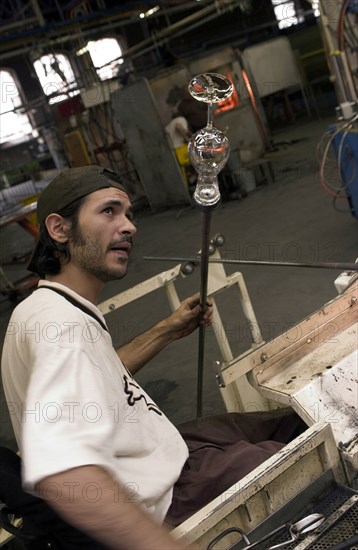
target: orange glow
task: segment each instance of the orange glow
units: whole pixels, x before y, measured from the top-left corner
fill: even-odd
[[[228,98],[222,101],[217,104],[217,108],[213,111],[213,114],[216,115],[221,112],[227,111],[232,109],[239,105],[240,101],[238,95],[236,91],[234,82],[233,77],[231,73],[225,73],[225,77],[228,78],[233,85],[233,91],[232,95]]]
[[[246,86],[252,105],[256,108],[256,104],[254,94],[251,85],[250,81],[247,74],[245,70],[243,68],[242,72],[242,76]]]

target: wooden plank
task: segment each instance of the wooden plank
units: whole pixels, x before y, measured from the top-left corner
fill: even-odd
[[[180,264],[169,270],[161,273],[143,282],[138,284],[133,287],[114,296],[109,299],[104,301],[98,305],[98,307],[104,316],[116,309],[134,301],[157,289],[162,288],[177,278],[180,272],[181,266]]]

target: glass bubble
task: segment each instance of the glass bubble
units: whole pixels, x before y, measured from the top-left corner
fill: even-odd
[[[215,177],[224,166],[228,158],[230,149],[228,140],[222,132],[213,126],[207,126],[194,134],[189,142],[188,146],[189,156],[192,164],[199,175],[211,176]]]
[[[195,169],[198,174],[198,178],[194,195],[194,199],[199,206],[206,207],[214,206],[219,203],[221,197],[217,180],[217,175],[224,166],[228,158],[230,149],[228,140],[222,132],[213,126],[207,126],[194,134],[191,139],[188,146],[190,160]]]
[[[195,77],[191,80],[188,87],[190,93],[196,100],[208,103],[217,103],[231,96],[233,89],[233,85],[225,76],[215,73],[205,73],[207,74],[202,74]]]

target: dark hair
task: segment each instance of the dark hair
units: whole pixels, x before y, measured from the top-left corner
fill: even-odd
[[[60,273],[63,263],[68,263],[71,258],[69,249],[67,244],[62,244],[52,239],[49,234],[46,225],[41,228],[38,242],[39,252],[36,261],[37,272],[42,279],[46,275],[55,275]],[[81,206],[86,198],[86,196],[78,199],[56,213],[63,217],[68,218],[71,223],[69,234],[71,236],[75,235],[77,231],[79,210]]]

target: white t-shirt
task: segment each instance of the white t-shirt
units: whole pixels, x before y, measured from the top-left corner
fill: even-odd
[[[188,456],[187,446],[177,430],[126,370],[115,351],[109,333],[89,314],[68,302],[66,298],[47,288],[40,288],[44,285],[59,289],[94,313],[106,325],[102,314],[94,305],[63,285],[40,280],[38,289],[16,307],[10,320],[4,343],[2,362],[3,385],[15,434],[23,460],[23,481],[25,489],[33,491],[36,483],[47,476],[82,465],[98,465],[105,469],[128,490],[132,501],[137,502],[159,522],[163,521],[172,499],[172,489]]]
[[[174,148],[180,147],[182,145],[186,143],[185,138],[178,132],[176,128],[177,124],[179,124],[186,130],[188,130],[188,124],[187,120],[183,117],[179,116],[174,118],[167,124],[165,128],[173,144]]]

